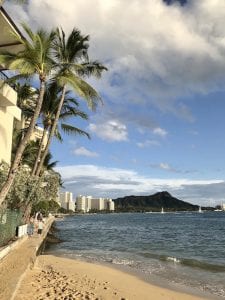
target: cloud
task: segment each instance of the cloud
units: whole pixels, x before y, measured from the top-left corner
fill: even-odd
[[[73,154],[81,156],[92,157],[97,157],[99,156],[98,153],[89,151],[89,150],[84,147],[80,147],[76,149],[73,151]]]
[[[182,172],[174,168],[167,163],[164,163],[162,162],[158,164],[151,164],[150,166],[153,168],[159,169],[171,172],[180,173]]]
[[[127,127],[119,121],[117,120],[110,120],[103,123],[95,124],[91,123],[89,126],[89,130],[94,133],[100,138],[107,141],[114,142],[127,141],[128,139]]]
[[[154,146],[160,146],[160,143],[158,141],[154,140],[146,140],[143,142],[138,142],[137,145],[139,148],[144,148]]]
[[[186,174],[195,173],[198,171],[194,170],[180,170],[171,166],[171,165],[167,163],[162,162],[158,164],[151,164],[149,165],[153,168],[162,170],[175,173]]]
[[[219,203],[224,199],[225,187],[225,182],[222,180],[200,180],[180,179],[176,178],[170,179],[160,179],[141,175],[134,171],[130,170],[115,168],[109,168],[93,165],[70,165],[68,166],[58,167],[57,170],[61,173],[66,189],[73,192],[75,196],[79,194],[117,198],[118,197],[128,195],[148,195],[160,191],[167,190],[173,195],[180,198],[182,200],[197,204],[205,205],[214,199],[215,203]]]
[[[165,137],[167,134],[166,130],[163,129],[159,127],[155,128],[154,127],[153,133],[156,135],[163,137]]]
[[[172,168],[168,165],[170,164],[164,163],[160,163],[159,166],[159,168],[166,170],[172,170]]]
[[[225,14],[225,4],[223,0],[188,1],[186,5],[168,5],[161,0],[79,0],[67,0],[66,4],[60,0],[44,0],[40,1],[30,0],[26,9],[7,2],[6,6],[18,22],[22,19],[36,26],[42,25],[45,29],[54,26],[62,26],[68,33],[75,25],[85,34],[90,34],[91,38],[90,56],[105,62],[109,70],[100,81],[94,83],[95,87],[100,91],[105,99],[110,99],[110,108],[118,110],[133,105],[133,109],[144,105],[148,113],[154,107],[164,112],[171,113],[192,122],[194,118],[183,98],[193,94],[205,94],[225,88],[225,28],[224,24]],[[136,122],[141,118],[137,109]],[[134,19],[138,21],[134,27]]]

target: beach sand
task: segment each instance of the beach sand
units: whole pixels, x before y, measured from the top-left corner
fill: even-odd
[[[142,280],[135,276],[107,266],[90,263],[76,260],[48,255],[41,255],[38,258],[32,270],[27,271],[26,275],[21,283],[14,300],[43,300],[47,299],[52,300],[64,299],[65,300],[82,299],[103,300],[101,299],[112,300],[116,299],[119,300],[148,300],[199,300],[203,298],[178,292],[152,285]]]

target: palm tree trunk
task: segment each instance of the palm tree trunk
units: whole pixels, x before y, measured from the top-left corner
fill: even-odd
[[[36,158],[35,161],[31,174],[31,176],[34,176],[36,172],[38,165],[38,164],[40,160],[42,151],[43,151],[44,141],[47,134],[48,128],[49,127],[44,126],[44,129],[42,137],[40,143],[38,153]]]
[[[44,95],[45,91],[45,81],[41,81],[40,84],[40,92],[36,108],[33,116],[30,123],[27,131],[24,137],[21,141],[18,147],[13,163],[12,163],[6,180],[0,192],[0,206],[5,199],[10,188],[13,183],[16,174],[25,148],[28,141],[29,141],[34,129],[37,120],[41,109]]]
[[[46,147],[45,146],[44,154],[43,152],[41,160],[39,164],[35,175],[39,176],[40,172],[44,162],[46,156],[48,152],[52,137],[54,136],[56,128],[59,118],[64,101],[65,97],[66,89],[66,85],[64,85],[63,88],[61,97],[56,114],[52,127],[50,131]]]
[[[32,208],[32,204],[30,203],[28,203],[23,213],[23,221],[24,219],[25,223],[28,223],[30,216]]]

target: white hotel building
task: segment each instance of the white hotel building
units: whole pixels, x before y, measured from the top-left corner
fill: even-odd
[[[59,195],[59,203],[61,207],[67,210],[75,211],[75,204],[73,200],[73,193],[69,192],[61,192]]]
[[[91,210],[95,210],[100,211],[105,210],[110,211],[114,211],[114,201],[113,203],[112,199],[106,198],[94,198],[91,196],[84,196],[80,195],[76,197],[76,211],[84,212],[85,213],[90,211]]]

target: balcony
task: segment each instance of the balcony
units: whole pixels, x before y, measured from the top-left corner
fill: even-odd
[[[7,80],[8,78],[6,74],[2,71],[0,69],[0,80],[3,81]]]

